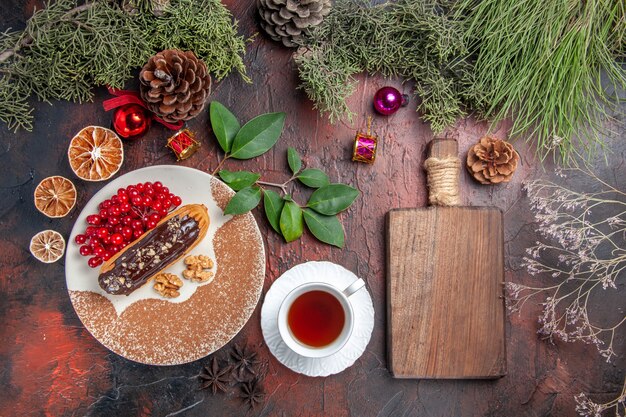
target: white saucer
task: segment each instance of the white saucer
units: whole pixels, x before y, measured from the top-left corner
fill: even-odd
[[[363,354],[370,339],[374,324],[374,310],[371,297],[365,286],[350,297],[355,317],[353,332],[343,348],[330,356],[322,358],[307,358],[297,354],[287,347],[280,337],[277,324],[279,307],[288,293],[298,286],[311,281],[329,283],[342,288],[346,287],[356,280],[357,276],[343,267],[330,262],[308,262],[296,266],[287,271],[275,281],[266,295],[261,312],[261,325],[264,338],[271,352],[279,362],[295,372],[310,376],[326,376],[338,373],[349,367]]]

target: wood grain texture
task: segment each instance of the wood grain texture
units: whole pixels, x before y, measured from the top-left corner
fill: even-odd
[[[389,215],[388,238],[388,286],[389,338],[388,342],[390,369],[394,376],[400,378],[492,378],[504,375],[506,371],[506,360],[504,342],[504,311],[503,288],[504,270],[502,214],[499,209],[463,207],[433,207],[426,209],[392,210]]]

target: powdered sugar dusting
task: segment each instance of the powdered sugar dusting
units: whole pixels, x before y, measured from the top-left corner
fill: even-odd
[[[87,329],[106,347],[126,358],[146,364],[169,365],[185,363],[204,357],[228,343],[243,327],[256,307],[262,290],[265,273],[265,256],[261,234],[251,213],[232,218],[215,232],[212,243],[219,268],[212,283],[198,287],[188,300],[181,303],[173,303],[165,300],[147,299],[137,301],[128,307],[118,316],[110,301],[102,295],[89,291],[70,291],[70,296],[77,313]],[[218,206],[223,208],[234,192],[218,180],[211,179],[211,186],[213,197]]]

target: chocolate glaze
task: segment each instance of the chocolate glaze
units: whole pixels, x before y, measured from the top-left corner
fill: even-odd
[[[157,226],[116,260],[112,269],[99,275],[98,280],[100,287],[108,293],[116,295],[128,295],[145,284],[147,280],[172,261],[180,256],[198,237],[200,230],[198,223],[194,218],[187,216],[182,217],[174,216],[167,221]]]

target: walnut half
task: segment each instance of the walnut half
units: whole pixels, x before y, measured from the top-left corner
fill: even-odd
[[[160,294],[164,297],[169,298],[174,298],[179,296],[180,294],[178,290],[182,287],[183,283],[181,279],[176,276],[176,275],[168,273],[161,273],[155,277],[155,281],[154,288]]]
[[[192,266],[197,267],[199,266],[203,269],[211,269],[214,265],[212,259],[207,256],[203,255],[190,255],[185,258],[184,262],[188,267]]]
[[[213,268],[214,264],[212,260],[208,257],[203,255],[196,256],[192,255],[186,257],[184,261],[187,267],[187,268],[183,273],[183,277],[195,282],[211,282],[214,277],[214,273],[205,269]]]

